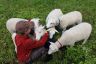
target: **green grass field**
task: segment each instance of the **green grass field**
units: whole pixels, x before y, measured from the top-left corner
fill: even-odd
[[[0,64],[17,64],[16,53],[15,55],[14,47],[13,43],[11,39],[11,35],[6,28],[6,22],[8,19],[13,17],[26,18],[26,19],[38,17],[41,19],[41,23],[44,25],[45,24],[45,20],[47,16],[50,11],[56,8],[60,8],[63,12],[64,14],[68,12],[76,10],[81,12],[83,16],[83,22],[87,22],[91,24],[92,24],[93,29],[90,37],[86,43],[85,45],[79,45],[81,44],[75,45],[76,46],[69,48],[71,47],[67,47],[67,50],[60,51],[53,54],[53,59],[50,61],[46,63],[42,61],[38,61],[32,64],[96,64],[96,0],[0,0]],[[82,42],[81,40],[80,44]]]

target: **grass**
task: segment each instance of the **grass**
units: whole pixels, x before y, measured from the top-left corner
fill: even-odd
[[[90,37],[86,43],[85,45],[74,45],[76,46],[69,48],[71,47],[67,47],[67,49],[66,51],[64,47],[63,50],[64,51],[60,51],[53,54],[53,59],[47,63],[45,63],[42,61],[38,61],[33,64],[96,64],[96,0],[0,0],[0,64],[17,64],[16,57],[14,49],[14,47],[13,43],[11,39],[11,34],[7,31],[6,26],[6,22],[9,18],[16,17],[29,19],[30,18],[39,17],[41,19],[41,23],[44,25],[45,24],[45,20],[47,16],[50,11],[56,8],[60,8],[63,12],[64,13],[66,13],[72,11],[77,10],[81,12],[83,16],[83,21],[87,22],[91,24],[92,24],[93,29]]]

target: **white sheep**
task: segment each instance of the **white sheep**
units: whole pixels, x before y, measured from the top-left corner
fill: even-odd
[[[50,38],[52,38],[55,33],[58,32],[55,28],[56,25],[55,25],[57,21],[57,24],[59,24],[59,17],[63,15],[62,11],[59,9],[55,9],[51,11],[48,15],[46,19],[46,27],[49,28],[48,30],[50,34]],[[51,23],[52,22],[54,23]]]
[[[60,18],[59,16],[60,24],[60,29],[61,27],[64,31],[66,28],[67,27],[69,27],[67,26],[78,24],[82,22],[82,14],[78,11],[73,11],[71,12],[70,12],[61,16]]]
[[[75,42],[77,42],[81,40],[84,40],[83,44],[86,42],[90,35],[92,30],[92,28],[91,24],[84,22],[85,23],[81,23],[73,27],[68,30],[66,30],[58,40],[59,41],[55,41],[57,42],[51,44],[50,47],[48,54],[49,53],[50,54],[54,52],[58,51],[59,48],[63,46],[70,45],[70,46],[74,46]]]
[[[59,9],[55,9],[51,11],[48,15],[46,19],[46,27],[48,28],[53,27],[57,25],[58,22],[59,24],[59,17],[63,15],[62,11]]]
[[[11,18],[6,22],[6,26],[8,30],[11,34],[15,33],[16,31],[15,27],[17,22],[22,21],[29,21],[27,19],[17,18]],[[34,22],[35,26],[35,28],[39,27],[40,23],[39,25],[39,20],[41,19],[38,18],[34,18],[30,20],[33,22]]]
[[[17,22],[24,20],[25,21],[27,19],[15,18],[9,18],[11,19],[7,20],[6,25],[7,28],[10,33],[13,34],[15,31],[16,33],[15,27]]]

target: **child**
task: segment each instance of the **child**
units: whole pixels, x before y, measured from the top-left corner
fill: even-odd
[[[31,57],[34,56],[33,50],[33,49],[37,49],[38,47],[39,51],[40,51],[43,47],[47,41],[48,39],[48,35],[49,37],[48,33],[45,33],[43,37],[42,36],[41,40],[37,41],[38,40],[35,40],[34,34],[33,34],[33,38],[31,38],[28,36],[30,33],[35,33],[33,32],[34,30],[34,24],[31,22],[29,22],[25,21],[27,22],[21,21],[19,22],[17,22],[16,26],[16,30],[15,43],[17,47],[17,56],[19,63],[20,64],[29,64],[29,62],[35,57]],[[31,54],[32,52],[33,54],[33,55]],[[32,32],[31,31],[32,29]]]

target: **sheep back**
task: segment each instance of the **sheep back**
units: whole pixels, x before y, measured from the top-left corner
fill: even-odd
[[[71,28],[70,29],[65,31],[59,39],[59,42],[63,45],[74,45],[75,42],[85,39],[88,39],[92,30],[92,28],[91,24],[87,23],[81,23]]]
[[[9,18],[11,19],[7,20],[6,25],[7,28],[10,33],[12,34],[16,31],[15,28],[17,22],[24,20],[25,20],[27,19],[15,18]]]
[[[54,20],[58,21],[58,18],[63,15],[62,11],[59,9],[55,9],[51,11],[48,15],[46,19],[46,23],[47,25],[49,21],[50,23],[50,19],[56,19]]]
[[[63,29],[65,29],[67,26],[72,25],[76,23],[78,23],[78,24],[82,22],[82,14],[78,11],[72,11],[74,12],[70,12],[61,16],[59,19],[60,19],[60,27]]]

